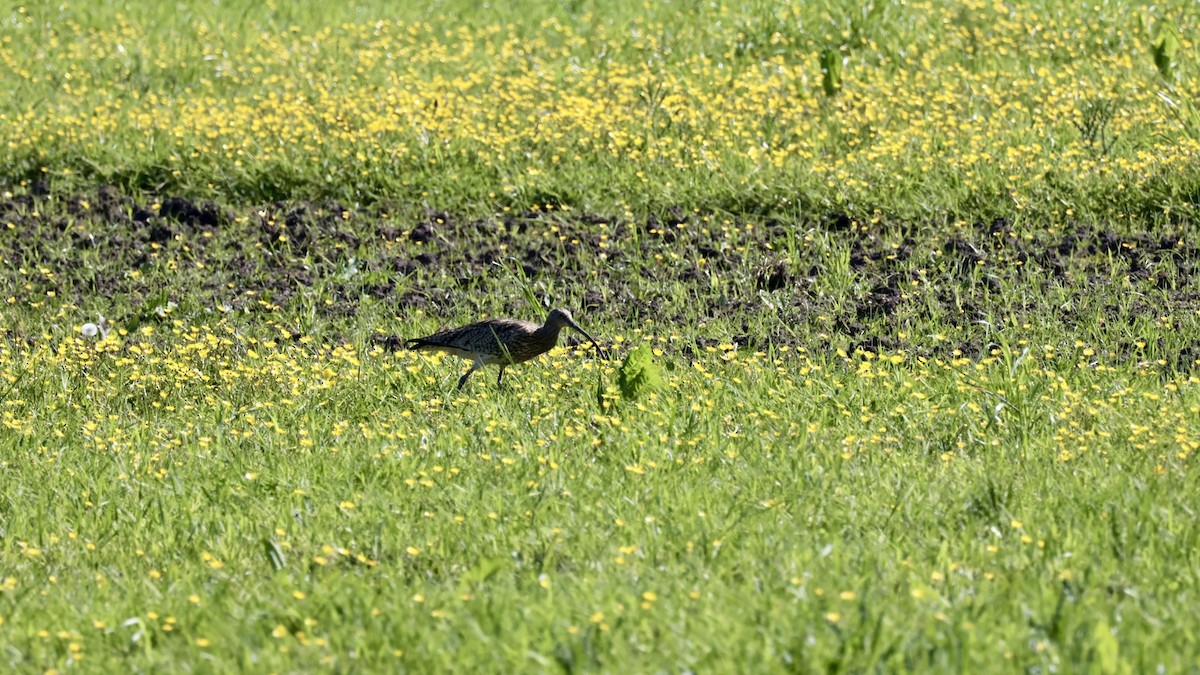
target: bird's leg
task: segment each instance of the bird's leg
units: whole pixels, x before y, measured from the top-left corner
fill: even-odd
[[[505,365],[501,365],[497,381],[497,386],[501,385],[503,378],[504,370],[506,366]]]
[[[458,381],[457,390],[461,390],[470,375],[474,372],[482,365],[480,362],[476,361],[472,366]]]

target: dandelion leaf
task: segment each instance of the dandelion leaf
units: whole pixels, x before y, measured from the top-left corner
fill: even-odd
[[[618,384],[623,398],[627,400],[634,400],[648,390],[662,386],[663,382],[661,367],[653,362],[651,350],[647,344],[643,344],[627,355],[618,372]]]
[[[268,561],[275,572],[286,568],[286,559],[283,550],[277,542],[268,538],[263,538],[263,542],[264,551]]]
[[[494,576],[502,571],[507,565],[506,559],[498,558],[488,558],[481,561],[475,566],[462,575],[461,579],[461,583],[466,586],[485,583],[491,580]]]
[[[842,89],[842,75],[843,57],[839,49],[825,49],[821,55],[821,68],[823,76],[822,83],[825,94],[830,97],[834,96]]]
[[[1095,657],[1096,671],[1105,675],[1116,675],[1122,672],[1121,663],[1119,657],[1119,644],[1106,621],[1101,620],[1093,626],[1093,644]]]
[[[1155,64],[1164,80],[1172,81],[1176,79],[1176,57],[1179,47],[1179,40],[1171,30],[1164,30],[1152,47],[1152,52]]]

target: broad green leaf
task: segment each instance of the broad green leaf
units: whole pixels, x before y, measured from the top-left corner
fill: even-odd
[[[1164,79],[1171,81],[1176,80],[1176,57],[1179,46],[1179,40],[1171,30],[1165,30],[1160,33],[1159,38],[1152,47],[1153,57],[1157,68]]]
[[[1093,626],[1093,639],[1096,663],[1098,672],[1107,675],[1121,672],[1119,657],[1119,644],[1106,621],[1101,620]]]
[[[821,55],[821,67],[823,75],[823,88],[826,95],[831,97],[837,94],[842,88],[842,83],[841,74],[843,62],[843,57],[840,49],[825,49]]]
[[[264,538],[263,543],[264,551],[269,562],[273,570],[278,571],[286,567],[286,559],[283,550],[277,542],[269,538]]]
[[[663,382],[661,367],[653,362],[651,348],[645,343],[628,354],[618,372],[618,383],[623,399],[632,400],[640,396],[647,390],[661,386]]]

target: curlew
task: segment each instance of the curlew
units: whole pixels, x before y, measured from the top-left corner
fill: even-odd
[[[574,321],[570,312],[564,309],[553,309],[543,325],[516,319],[492,319],[410,340],[405,344],[410,350],[441,351],[473,362],[471,368],[459,379],[457,388],[461,389],[470,375],[484,365],[499,364],[500,368],[497,384],[502,382],[505,367],[527,361],[547,352],[556,345],[559,333],[565,326],[574,329],[590,340],[603,358],[604,353],[597,341]]]

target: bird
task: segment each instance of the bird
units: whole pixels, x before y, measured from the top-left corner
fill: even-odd
[[[457,389],[461,390],[469,376],[484,365],[499,364],[500,368],[497,385],[502,384],[505,367],[530,360],[552,349],[557,343],[559,333],[565,326],[574,329],[590,340],[603,358],[605,353],[594,337],[585,331],[576,323],[568,309],[557,308],[550,311],[543,325],[519,319],[490,319],[407,341],[406,348],[416,351],[441,351],[473,362],[472,366],[458,381]]]

